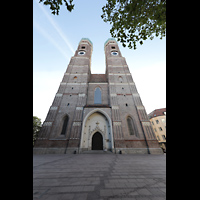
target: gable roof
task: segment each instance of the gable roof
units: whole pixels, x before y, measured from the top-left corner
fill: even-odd
[[[91,74],[90,79],[90,81],[88,82],[97,83],[107,82],[107,78],[106,74]]]
[[[156,109],[150,113],[149,112],[148,116],[150,119],[154,117],[166,115],[163,113],[166,112],[166,108],[162,108],[160,109]]]

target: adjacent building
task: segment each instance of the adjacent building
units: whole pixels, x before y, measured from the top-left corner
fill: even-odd
[[[150,113],[148,115],[149,118],[155,134],[157,139],[159,143],[161,148],[165,150],[166,150],[166,108],[161,108],[163,109],[156,109]]]

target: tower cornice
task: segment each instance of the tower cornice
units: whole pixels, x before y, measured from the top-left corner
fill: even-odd
[[[108,42],[112,41],[113,43],[113,40],[116,44],[117,43],[115,39],[113,38],[108,38],[104,44],[104,49],[105,47],[106,46]]]
[[[82,43],[85,41],[89,42],[92,47],[93,50],[93,45],[92,41],[88,38],[82,38],[79,43],[79,46],[81,42]]]

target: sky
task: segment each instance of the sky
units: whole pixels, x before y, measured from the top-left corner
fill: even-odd
[[[91,61],[91,72],[94,74],[105,74],[105,63],[104,44],[107,39],[111,37],[110,31],[111,25],[103,21],[101,17],[102,11],[102,7],[106,4],[107,0],[101,0],[97,1],[91,0],[74,0],[75,6],[73,12],[68,12],[64,5],[62,5],[58,16],[56,15],[52,15],[49,6],[44,5],[37,0],[33,0],[33,115],[39,117],[43,123],[56,94],[61,81],[71,58],[74,54],[77,48],[81,38],[89,38],[93,44],[93,51]],[[125,57],[128,66],[141,98],[143,104],[148,115],[153,110],[166,107],[166,38],[160,39],[155,37],[153,40],[148,40],[144,41],[143,45],[137,44],[137,48],[136,50],[125,48],[118,42],[119,47],[123,57]]]

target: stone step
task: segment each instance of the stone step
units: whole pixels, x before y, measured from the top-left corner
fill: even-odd
[[[112,154],[112,152],[111,151],[97,150],[90,150],[88,151],[84,151],[80,153],[82,154]]]

